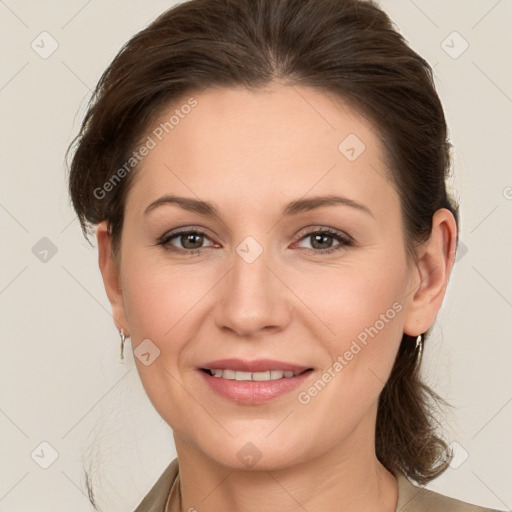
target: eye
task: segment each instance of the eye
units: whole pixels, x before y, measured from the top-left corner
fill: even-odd
[[[165,248],[165,249],[185,254],[199,254],[202,250],[215,245],[214,243],[207,246],[203,246],[205,240],[211,240],[202,230],[187,229],[165,234],[157,244]],[[312,247],[303,247],[304,249],[322,254],[337,251],[354,244],[353,240],[349,235],[330,228],[325,228],[307,232],[301,236],[300,241],[310,239]],[[333,239],[339,243],[333,246]]]
[[[312,248],[304,247],[318,253],[330,253],[344,248],[348,246],[352,246],[354,242],[352,238],[344,233],[328,228],[308,232],[302,236],[300,240],[310,240]],[[339,242],[338,244],[333,246],[333,239]]]
[[[203,231],[189,229],[167,234],[157,243],[169,250],[185,253],[198,253],[203,249],[207,247],[213,246],[213,244],[209,246],[203,247],[204,240],[210,240]],[[182,246],[177,246],[172,241],[177,238],[177,242]]]

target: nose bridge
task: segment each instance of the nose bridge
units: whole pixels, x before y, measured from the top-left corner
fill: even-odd
[[[235,248],[232,257],[232,268],[226,277],[223,289],[223,296],[220,302],[216,317],[219,327],[229,328],[241,335],[247,336],[256,334],[260,330],[266,328],[284,328],[288,321],[288,312],[287,299],[283,286],[268,267],[272,267],[272,257],[270,249],[264,247],[256,238],[248,236]]]

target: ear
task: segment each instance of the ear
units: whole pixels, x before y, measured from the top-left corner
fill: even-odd
[[[129,337],[128,325],[126,318],[123,295],[122,292],[119,267],[113,256],[112,249],[112,240],[105,221],[98,224],[96,231],[96,235],[99,255],[98,256],[99,266],[102,276],[106,293],[111,304],[114,322],[118,331],[123,329],[127,337]]]
[[[453,214],[447,209],[443,208],[436,211],[433,217],[431,234],[429,240],[419,246],[417,250],[418,258],[414,265],[411,293],[404,319],[404,333],[415,337],[427,331],[433,324],[444,299],[449,277],[455,260],[457,241],[457,226]]]

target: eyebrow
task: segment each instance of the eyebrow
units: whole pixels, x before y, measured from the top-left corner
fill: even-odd
[[[345,197],[333,195],[319,196],[306,199],[301,199],[288,203],[281,214],[284,216],[290,216],[309,211],[322,207],[337,205],[341,205],[354,208],[366,213],[373,217],[375,217],[368,207],[351,199]],[[173,195],[166,195],[157,199],[148,205],[144,211],[144,215],[161,206],[167,204],[176,204],[185,210],[208,216],[215,216],[219,217],[219,213],[217,209],[211,202],[203,201],[191,198]]]

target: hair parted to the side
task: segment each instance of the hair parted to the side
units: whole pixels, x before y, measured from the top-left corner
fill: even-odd
[[[428,63],[411,49],[384,12],[374,2],[361,0],[190,0],[172,7],[131,39],[121,50],[99,81],[79,133],[70,149],[75,151],[70,165],[69,188],[71,197],[85,236],[89,227],[106,220],[112,237],[115,256],[120,248],[125,198],[137,169],[129,173],[104,197],[96,193],[130,157],[136,144],[166,107],[196,92],[212,87],[244,86],[251,89],[260,88],[274,80],[295,86],[311,86],[336,95],[374,123],[384,144],[389,172],[400,196],[407,250],[413,255],[415,245],[427,239],[431,233],[433,213],[440,208],[449,208],[458,223],[458,208],[450,200],[446,186],[450,165],[450,150],[444,113],[433,83],[432,71]],[[434,405],[445,402],[421,381],[416,364],[415,339],[404,334],[391,375],[380,396],[376,432],[376,453],[382,464],[390,470],[399,470],[420,484],[425,484],[445,470],[451,456],[444,441],[436,435]]]

